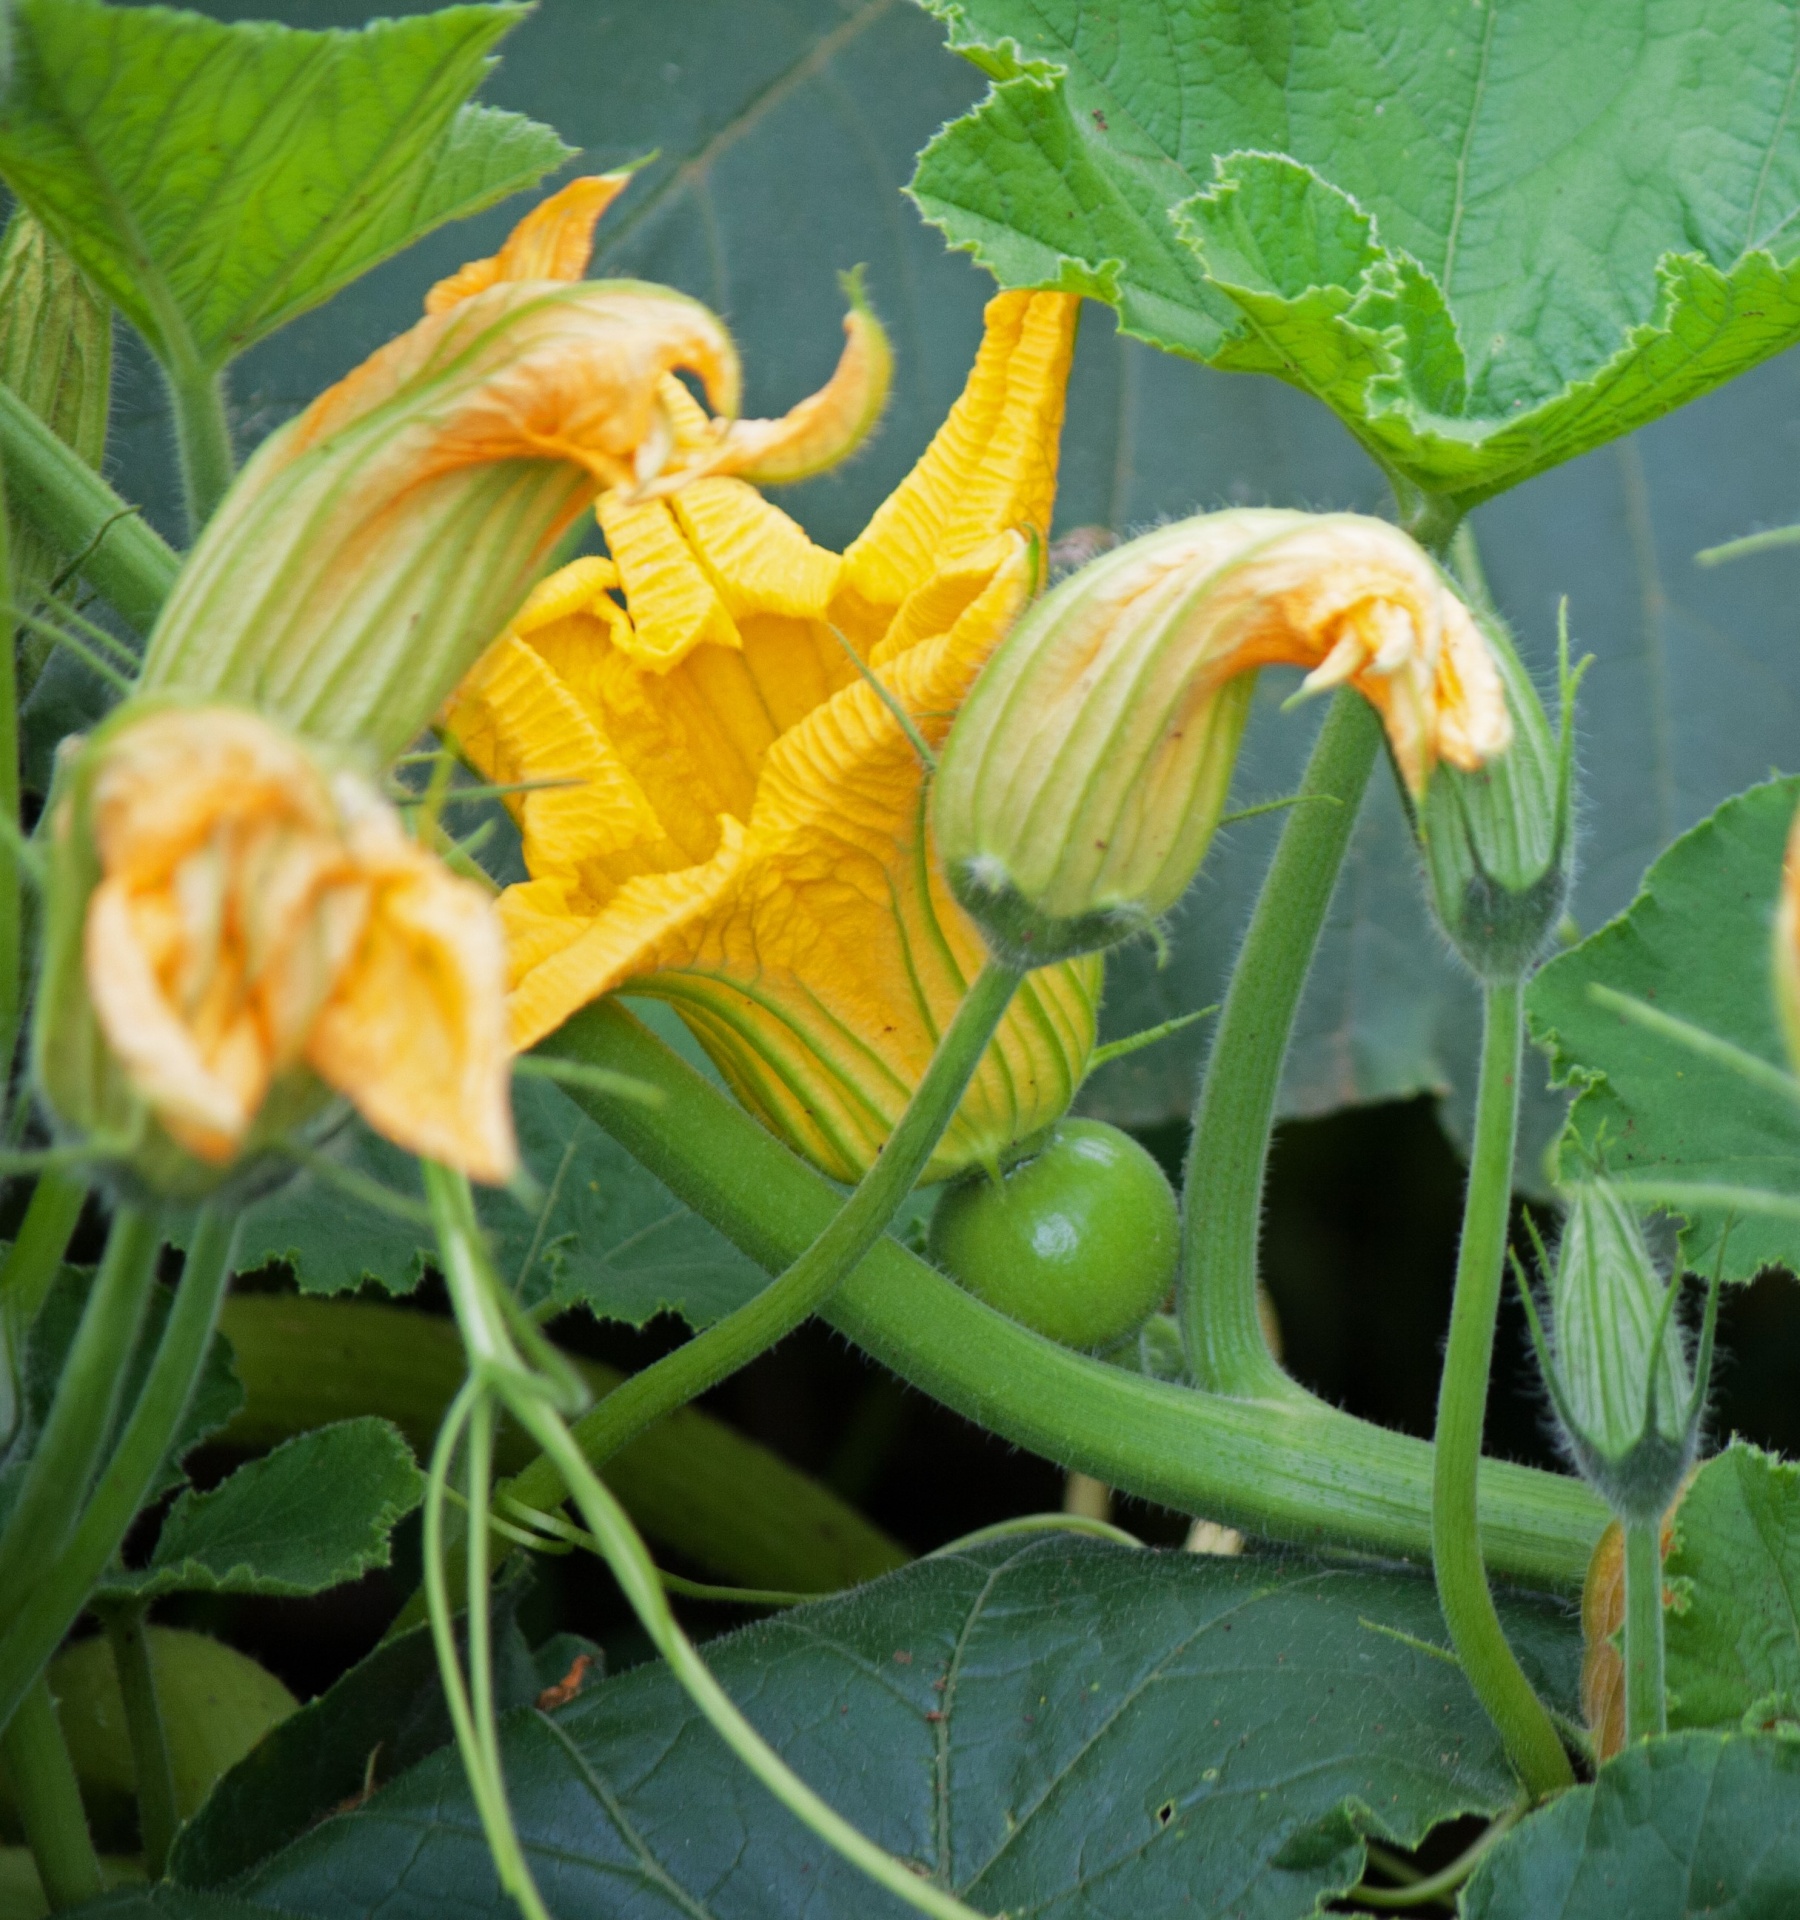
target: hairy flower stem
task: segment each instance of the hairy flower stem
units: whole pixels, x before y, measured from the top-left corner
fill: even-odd
[[[140,1831],[147,1874],[152,1881],[162,1880],[180,1820],[176,1800],[172,1767],[156,1687],[147,1634],[147,1607],[139,1601],[122,1601],[98,1608],[111,1653],[120,1691],[132,1759]]]
[[[232,483],[235,467],[222,374],[195,368],[179,369],[167,368],[168,384],[174,411],[177,443],[190,540],[198,537]]]
[[[115,1216],[104,1256],[47,1417],[0,1540],[0,1629],[9,1637],[23,1607],[44,1582],[71,1535],[118,1406],[124,1374],[148,1303],[160,1238],[156,1211],[124,1206]],[[21,1676],[12,1695],[0,1690],[0,1726],[5,1724],[36,1666]]]
[[[574,1425],[573,1434],[589,1464],[600,1466],[657,1420],[705,1392],[764,1352],[818,1311],[881,1235],[913,1189],[949,1123],[1023,975],[990,960],[965,997],[900,1121],[875,1162],[828,1227],[782,1275],[754,1298],[655,1364],[631,1376]],[[538,1462],[508,1486],[510,1495],[532,1506],[552,1505],[559,1496],[549,1462]]]
[[[1667,1732],[1664,1657],[1663,1576],[1660,1543],[1660,1522],[1653,1520],[1624,1522],[1626,1733],[1627,1744]]]
[[[76,1491],[87,1479],[70,1480],[63,1494],[63,1512],[72,1529],[61,1550],[46,1558],[43,1572],[5,1620],[0,1635],[0,1725],[4,1722],[73,1624],[124,1539],[180,1429],[207,1354],[231,1270],[237,1216],[208,1209],[199,1218],[174,1301],[155,1354],[120,1439],[78,1521]],[[157,1242],[151,1226],[146,1269],[153,1268]]]
[[[1296,1013],[1381,738],[1380,718],[1359,693],[1343,688],[1333,699],[1301,783],[1300,799],[1286,823],[1235,966],[1196,1105],[1183,1185],[1184,1259],[1179,1305],[1183,1341],[1194,1378],[1202,1387],[1245,1398],[1308,1399],[1270,1353],[1257,1307],[1258,1244],[1268,1153],[1283,1066]]]
[[[989,1308],[892,1240],[880,1238],[825,1308],[825,1318],[888,1367],[923,1391],[1013,1442],[1139,1496],[1300,1545],[1340,1544],[1424,1561],[1430,1550],[1431,1449],[1417,1440],[1372,1426],[1317,1401],[1271,1405],[1161,1383],[1058,1346]],[[575,1016],[546,1044],[546,1051],[654,1084],[664,1097],[655,1107],[572,1084],[568,1095],[680,1197],[768,1271],[782,1271],[816,1238],[843,1204],[836,1191],[618,1005],[604,1001]],[[1572,1478],[1490,1461],[1481,1464],[1483,1539],[1496,1570],[1522,1583],[1577,1590],[1608,1514],[1596,1496]]]
[[[1485,987],[1483,1045],[1476,1118],[1450,1325],[1438,1405],[1432,1502],[1432,1554],[1442,1612],[1466,1676],[1502,1737],[1509,1756],[1534,1798],[1573,1784],[1572,1768],[1552,1723],[1505,1639],[1488,1585],[1477,1507],[1477,1478],[1509,1224],[1523,1034],[1523,988],[1515,982]]]
[[[149,632],[179,570],[180,557],[147,525],[137,508],[127,503],[10,389],[0,384],[0,459],[5,462],[8,500],[139,632]]]
[[[10,1777],[19,1815],[49,1909],[55,1913],[97,1898],[103,1890],[100,1865],[90,1836],[76,1776],[46,1682],[40,1677],[21,1702],[0,1740],[0,1753]]]
[[[487,1258],[466,1178],[428,1163],[423,1170],[448,1287],[471,1360],[471,1380],[454,1403],[434,1453],[425,1506],[425,1571],[433,1631],[458,1742],[502,1881],[532,1920],[545,1913],[508,1813],[485,1665],[486,1557],[485,1496],[492,1436],[479,1409],[491,1395],[536,1442],[570,1496],[655,1648],[728,1748],[791,1813],[877,1884],[933,1920],[979,1920],[972,1910],[877,1846],[808,1787],[764,1741],[721,1687],[675,1620],[651,1557],[615,1499],[592,1470],[554,1402],[561,1383],[535,1374],[512,1340],[518,1324]],[[469,1485],[474,1522],[468,1565],[470,1680],[466,1684],[457,1658],[447,1577],[444,1525],[447,1480],[457,1440],[469,1433]]]

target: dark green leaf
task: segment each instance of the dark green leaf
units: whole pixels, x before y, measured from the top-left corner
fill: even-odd
[[[1447,1656],[1430,1582],[1418,1577],[1285,1561],[1223,1560],[1059,1541],[1002,1544],[919,1563],[845,1599],[808,1607],[709,1646],[716,1672],[779,1751],[863,1829],[985,1911],[1160,1914],[1177,1908],[1296,1920],[1359,1877],[1365,1833],[1408,1845],[1446,1816],[1504,1808],[1518,1792],[1494,1734]],[[503,1730],[510,1799],[545,1896],[562,1920],[628,1911],[869,1916],[901,1911],[823,1848],[740,1769],[661,1667],[643,1667],[593,1687],[555,1715],[515,1714]],[[364,1809],[314,1828],[232,1889],[257,1909],[304,1917],[503,1912],[454,1752],[441,1753],[382,1791]],[[1538,1676],[1567,1699],[1576,1640],[1562,1609],[1519,1602],[1509,1620]]]
[[[383,1643],[320,1696],[273,1730],[224,1778],[180,1835],[171,1875],[190,1887],[221,1887],[371,1787],[394,1779],[454,1738],[429,1627],[421,1627]],[[498,1592],[495,1605],[495,1698],[502,1710],[530,1705],[547,1683],[515,1624],[516,1604],[526,1583],[512,1582]]]
[[[1800,1720],[1800,1467],[1737,1441],[1702,1469],[1678,1506],[1672,1548],[1665,1563],[1672,1603],[1665,1614],[1670,1728],[1738,1729],[1745,1719]]]
[[[1581,1088],[1561,1154],[1572,1175],[1590,1158],[1619,1178],[1643,1181],[1658,1190],[1695,1182],[1754,1188],[1800,1201],[1800,1105],[1595,1001],[1592,988],[1613,989],[1724,1039],[1777,1070],[1787,1072],[1770,983],[1771,924],[1786,839],[1800,795],[1800,780],[1768,783],[1726,803],[1655,862],[1630,910],[1543,970],[1528,991],[1533,1036],[1549,1051],[1558,1080]],[[1727,1275],[1747,1279],[1769,1263],[1800,1268],[1800,1223],[1739,1210],[1725,1251]],[[1710,1270],[1730,1207],[1691,1205],[1682,1248],[1687,1261]]]
[[[223,26],[200,15],[87,0],[19,0],[12,77],[0,116],[0,173],[172,368],[209,371],[439,224],[476,211],[540,178],[569,152],[549,129],[464,103],[488,69],[490,48],[520,16],[515,6],[462,6],[404,21],[378,21],[357,34],[304,32],[264,23]]]
[[[1738,8],[1728,36],[1697,2],[1650,23],[1634,4],[1440,9],[1404,23],[1380,11],[1352,24],[1324,0],[1286,9],[1279,21],[1217,1],[1128,0],[1100,11],[1066,0],[927,0],[995,86],[980,109],[942,132],[923,155],[913,187],[926,216],[1009,285],[1058,285],[1111,301],[1132,335],[1225,368],[1276,374],[1329,403],[1383,463],[1425,489],[1473,502],[1671,410],[1800,338],[1800,277],[1793,226],[1800,209],[1800,134],[1787,105],[1794,23],[1774,0]]]
[[[1464,1895],[1464,1920],[1698,1920],[1702,1915],[1741,1920],[1788,1920],[1800,1907],[1800,1744],[1772,1738],[1747,1738],[1692,1732],[1635,1746],[1603,1768],[1595,1783],[1564,1794],[1505,1837],[1479,1869]]]
[[[514,1083],[514,1109],[523,1157],[542,1194],[535,1211],[504,1191],[482,1190],[478,1205],[502,1276],[529,1306],[549,1299],[638,1325],[663,1310],[680,1313],[696,1326],[709,1324],[763,1286],[766,1277],[656,1181],[546,1080],[521,1076]],[[310,1174],[251,1209],[240,1234],[237,1259],[246,1272],[275,1260],[291,1262],[305,1291],[331,1294],[372,1280],[399,1294],[415,1286],[435,1246],[428,1228],[364,1201],[319,1174]],[[332,1155],[353,1173],[378,1182],[403,1203],[418,1206],[420,1191],[412,1158],[353,1122]]]
[[[110,1580],[106,1593],[149,1599],[180,1590],[297,1596],[321,1592],[391,1563],[391,1531],[422,1497],[423,1481],[406,1441],[390,1422],[366,1416],[327,1426],[287,1441],[265,1457],[248,1463],[210,1492],[183,1491],[166,1518],[148,1566]]]

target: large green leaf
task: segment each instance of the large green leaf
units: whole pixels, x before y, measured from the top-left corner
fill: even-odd
[[[478,1205],[501,1273],[527,1304],[585,1305],[599,1316],[639,1324],[662,1311],[680,1312],[693,1325],[709,1324],[760,1288],[766,1276],[691,1212],[545,1080],[520,1077],[514,1084],[514,1107],[523,1157],[539,1188],[533,1206],[504,1191],[483,1190]],[[292,1264],[304,1291],[333,1294],[372,1280],[398,1294],[415,1287],[436,1246],[429,1226],[369,1202],[318,1173],[283,1189],[251,1210],[240,1233],[236,1257],[243,1271],[280,1260]],[[354,1177],[378,1183],[403,1206],[421,1206],[415,1163],[359,1123],[351,1123],[331,1154]]]
[[[728,315],[744,356],[750,410],[768,413],[812,390],[833,361],[842,306],[836,272],[859,261],[897,349],[895,393],[878,439],[850,466],[778,496],[820,540],[841,547],[924,446],[966,373],[993,280],[923,224],[901,194],[919,148],[984,92],[983,75],[945,50],[940,26],[902,0],[659,0],[655,6],[595,7],[587,0],[546,0],[512,38],[486,97],[555,124],[595,168],[660,153],[600,227],[596,269],[680,285]],[[1583,833],[1574,915],[1589,928],[1626,906],[1653,855],[1725,797],[1795,759],[1800,698],[1792,555],[1705,572],[1690,565],[1693,549],[1797,512],[1783,421],[1800,416],[1800,356],[1785,356],[1652,427],[1492,501],[1474,516],[1491,581],[1539,678],[1552,681],[1557,597],[1569,594],[1576,649],[1597,655],[1581,714]],[[1058,510],[1059,530],[1098,525],[1124,532],[1194,509],[1251,502],[1382,511],[1387,489],[1374,466],[1328,410],[1276,379],[1238,379],[1121,337],[1107,308],[1088,306],[1072,384]],[[1385,774],[1372,791],[1302,1011],[1282,1102],[1294,1114],[1428,1090],[1463,1095],[1473,1082],[1476,997],[1421,907],[1410,840]],[[416,316],[430,281],[496,246],[517,209],[505,207],[430,237],[239,361],[232,382],[246,437],[278,423]],[[1110,961],[1106,1032],[1116,1036],[1216,1001],[1281,820],[1273,815],[1226,830],[1174,924],[1170,964],[1139,948]],[[124,354],[111,436],[121,484],[173,536],[182,526],[161,383]],[[1156,1123],[1187,1110],[1205,1023],[1097,1075],[1083,1105],[1124,1123]],[[1315,726],[1312,713],[1281,714],[1287,677],[1272,675],[1257,697],[1233,793],[1238,804],[1290,792]],[[222,17],[274,12],[309,25],[357,23],[366,9],[344,0],[209,0]]]
[[[1630,910],[1543,970],[1527,993],[1532,1032],[1550,1053],[1558,1078],[1580,1087],[1561,1157],[1572,1176],[1592,1161],[1654,1193],[1676,1195],[1693,1186],[1764,1191],[1795,1205],[1796,1217],[1781,1219],[1728,1200],[1686,1206],[1683,1254],[1698,1267],[1711,1267],[1727,1220],[1726,1273],[1746,1279],[1770,1263],[1800,1269],[1800,1107],[1793,1097],[1595,1000],[1595,991],[1621,993],[1740,1048],[1773,1072],[1787,1069],[1770,985],[1771,925],[1787,835],[1800,797],[1800,780],[1768,783],[1726,803],[1655,862]]]
[[[1427,490],[1473,502],[1667,412],[1800,338],[1800,137],[1788,93],[1798,47],[1792,13],[1776,0],[1736,7],[1729,35],[1698,0],[1647,16],[1638,4],[1343,8],[1308,0],[1272,16],[1219,1],[1131,0],[1100,10],[1069,0],[928,0],[961,50],[994,79],[989,99],[925,150],[913,188],[926,215],[1009,285],[1062,285],[1111,301],[1134,336],[1225,368],[1271,373],[1321,397],[1386,465]]]
[[[249,1462],[208,1493],[185,1489],[168,1513],[147,1566],[108,1577],[103,1593],[149,1599],[177,1591],[252,1593],[292,1596],[318,1593],[390,1564],[392,1529],[420,1503],[424,1480],[400,1431],[386,1420],[366,1417],[337,1423],[291,1439],[262,1459]]]
[[[1061,1541],[999,1544],[921,1562],[843,1600],[814,1605],[710,1645],[713,1667],[774,1747],[865,1830],[988,1913],[1227,1911],[1258,1920],[1305,1915],[1360,1875],[1366,1834],[1409,1845],[1444,1817],[1503,1809],[1518,1793],[1493,1731],[1447,1656],[1430,1582],[1411,1576],[1290,1561],[1222,1560]],[[598,1685],[556,1715],[513,1714],[503,1732],[511,1805],[547,1900],[563,1920],[621,1912],[857,1916],[900,1911],[801,1829],[728,1755],[663,1668],[646,1666]],[[428,1760],[354,1812],[315,1828],[230,1888],[252,1910],[298,1916],[505,1912],[453,1751]],[[1538,1676],[1567,1698],[1576,1641],[1562,1609],[1519,1602],[1509,1618]]]
[[[1749,1715],[1752,1723],[1800,1720],[1800,1467],[1736,1441],[1703,1468],[1681,1501],[1665,1570],[1672,1603],[1665,1616],[1670,1727],[1737,1730]]]
[[[275,1728],[225,1777],[179,1837],[170,1875],[189,1887],[221,1887],[362,1794],[366,1786],[392,1780],[454,1739],[430,1627],[423,1626],[386,1640],[322,1694]],[[531,1705],[546,1687],[566,1678],[575,1652],[589,1654],[589,1685],[598,1681],[602,1667],[599,1649],[564,1633],[534,1651],[528,1648],[516,1622],[517,1606],[531,1582],[514,1580],[493,1597],[494,1697],[500,1711]]]
[[[489,49],[521,15],[517,6],[461,6],[405,21],[378,21],[359,33],[297,31],[271,24],[222,25],[196,14],[83,0],[20,0],[14,13],[12,75],[0,107],[0,174],[173,368],[209,371],[441,223],[473,212],[539,179],[569,153],[553,132],[508,113],[463,105],[490,66]]]
[[[1787,1740],[1688,1733],[1635,1746],[1603,1768],[1594,1784],[1564,1794],[1506,1836],[1480,1867],[1462,1899],[1464,1920],[1695,1920],[1702,1915],[1741,1920],[1788,1920],[1800,1907],[1800,1746]]]

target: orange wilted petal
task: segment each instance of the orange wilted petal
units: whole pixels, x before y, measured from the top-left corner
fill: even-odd
[[[1036,584],[1036,537],[1047,531],[1074,301],[1048,294],[997,300],[972,386],[986,394],[979,427],[962,432],[968,457],[952,469],[940,438],[926,458],[939,517],[882,577],[887,600],[845,602],[842,563],[738,478],[694,476],[709,456],[705,418],[670,397],[671,467],[688,477],[666,500],[602,497],[601,517],[619,572],[622,610],[601,573],[557,575],[461,689],[446,718],[468,757],[494,779],[555,762],[587,768],[578,794],[532,796],[518,813],[530,880],[501,896],[512,970],[511,1039],[528,1047],[593,998],[620,989],[660,996],[676,1007],[740,1097],[789,1143],[839,1178],[854,1179],[878,1153],[984,956],[978,931],[950,896],[932,849],[917,750],[846,650],[851,642],[933,743]],[[936,1179],[985,1161],[1060,1115],[1074,1094],[1093,1044],[1099,966],[1086,960],[1036,973],[1021,990],[929,1170]],[[919,495],[917,470],[895,498]]]
[[[480,1181],[503,1184],[518,1167],[510,1110],[510,1055],[506,1043],[504,948],[489,900],[480,888],[456,877],[404,835],[394,814],[367,789],[340,784],[350,850],[372,893],[367,932],[312,1029],[306,1058],[324,1080],[349,1098],[375,1130],[412,1152],[458,1167]]]
[[[252,1144],[269,1145],[309,1104],[293,1077],[306,1063],[392,1140],[493,1182],[508,1178],[516,1162],[509,1118],[503,940],[485,893],[449,873],[405,836],[393,811],[367,783],[344,771],[329,778],[301,743],[245,708],[155,705],[123,711],[87,749],[74,801],[58,815],[59,852],[85,838],[96,870],[81,905],[81,974],[93,1020],[126,1089],[171,1138],[200,1160],[222,1168]],[[60,1060],[53,1014],[39,1043],[39,1072],[59,1111],[85,1124],[81,1068]],[[270,1135],[263,1116],[280,1087],[288,1087]]]
[[[469,263],[431,287],[424,304],[427,315],[438,314],[499,283],[511,281],[577,281],[584,276],[591,254],[593,226],[634,177],[629,169],[577,179],[532,210],[516,225],[498,254]]]

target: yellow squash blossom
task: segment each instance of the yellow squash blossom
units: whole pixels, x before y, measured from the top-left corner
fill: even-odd
[[[53,1001],[39,1027],[38,1077],[63,1117],[141,1149],[144,1113],[186,1154],[217,1168],[274,1139],[319,1101],[317,1081],[342,1093],[391,1141],[494,1183],[517,1168],[509,1105],[510,1055],[504,1040],[504,942],[485,890],[450,874],[406,835],[392,807],[356,773],[327,771],[295,738],[245,708],[153,704],[128,710],[91,744],[54,821],[57,871],[47,988]]]
[[[1416,799],[1439,760],[1472,771],[1506,750],[1514,732],[1497,666],[1475,621],[1424,553],[1396,527],[1360,516],[1242,509],[1176,522],[1117,549],[1064,581],[1018,624],[958,719],[934,793],[934,820],[954,888],[1004,954],[1024,965],[1109,944],[1151,924],[1177,902],[1200,864],[1223,807],[1257,669],[1277,663],[1308,668],[1307,692],[1349,683],[1380,712],[1399,771]]]
[[[594,221],[626,182],[616,175],[576,181],[527,216],[497,256],[472,264],[431,290],[426,315],[260,445],[198,541],[151,636],[141,685],[147,690],[222,697],[254,705],[314,739],[356,746],[379,762],[410,742],[519,603],[556,540],[603,487],[621,494],[703,472],[756,471],[783,477],[839,457],[869,428],[886,392],[888,357],[879,329],[859,308],[848,319],[849,342],[829,385],[779,421],[736,421],[741,374],[724,325],[702,305],[668,289],[632,281],[582,282]],[[670,397],[697,413],[673,370],[697,375],[717,413],[677,456]]]
[[[787,1141],[837,1178],[858,1178],[887,1137],[984,955],[978,933],[949,895],[931,845],[922,763],[882,692],[935,744],[988,656],[1036,587],[1053,501],[1058,440],[1078,302],[1067,295],[999,295],[966,389],[918,465],[843,555],[824,550],[741,479],[701,476],[660,498],[609,490],[598,503],[611,557],[579,560],[541,585],[452,701],[446,723],[469,759],[495,781],[552,783],[513,800],[531,879],[501,896],[512,969],[511,1039],[526,1048],[595,998],[622,988],[671,1001],[746,1103]],[[987,1160],[1061,1114],[1078,1084],[1093,1042],[1098,962],[1041,971],[1025,983],[928,1171],[934,1179]],[[677,436],[670,465],[692,473],[705,458],[709,424],[678,388],[664,393]]]

